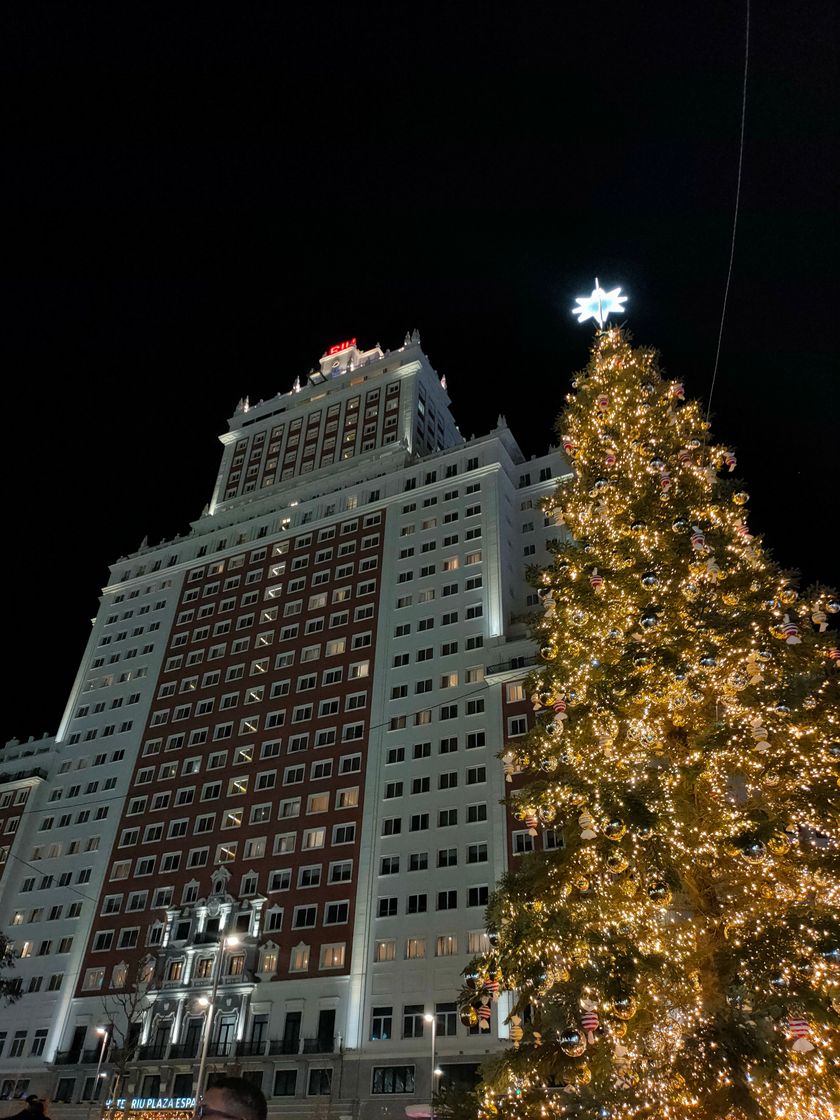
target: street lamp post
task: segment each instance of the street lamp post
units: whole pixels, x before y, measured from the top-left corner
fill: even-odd
[[[208,1003],[202,1042],[196,1088],[196,1103],[201,1098],[212,1027],[225,949],[239,944],[238,938],[232,937],[226,938],[222,937],[219,944],[219,952],[214,965],[212,990]]]
[[[105,1075],[102,1075],[102,1067],[110,1035],[109,1028],[97,1027],[95,1032],[102,1038],[100,1049],[94,1084],[91,1090],[91,1099],[88,1110],[88,1118],[92,1110],[94,1101],[98,1099],[99,1094],[100,1078]]]
[[[436,1078],[442,1073],[436,1066],[436,1032],[437,1028],[436,1017],[433,1013],[426,1013],[424,1016],[424,1021],[430,1024],[431,1034],[431,1063],[430,1086],[430,1105],[429,1114],[430,1120],[434,1120],[434,1099],[436,1083]]]

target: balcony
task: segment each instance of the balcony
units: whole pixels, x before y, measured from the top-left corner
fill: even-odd
[[[512,658],[508,660],[488,667],[485,671],[485,679],[491,676],[498,675],[532,667],[541,663],[540,659],[534,655],[526,655]]]
[[[279,1039],[271,1040],[269,1044],[269,1056],[284,1055],[297,1055],[300,1051],[300,1040],[295,1037],[290,1039]]]
[[[336,1052],[335,1041],[335,1037],[325,1038],[320,1036],[315,1038],[307,1038],[303,1040],[303,1054],[330,1054]]]
[[[6,784],[16,781],[20,781],[32,778],[39,778],[45,780],[49,777],[46,770],[41,767],[34,767],[27,769],[18,771],[13,773],[5,772],[0,773],[0,784]]]
[[[70,1050],[68,1051],[57,1051],[54,1058],[54,1064],[59,1065],[76,1065],[80,1063],[82,1054],[81,1050]]]
[[[233,1050],[234,1044],[230,1042],[225,1042],[211,1041],[208,1047],[208,1056],[214,1058],[222,1058],[231,1056]]]
[[[94,1048],[88,1049],[84,1049],[81,1054],[80,1064],[97,1064],[102,1052],[101,1045]],[[106,1048],[106,1057],[107,1055],[107,1046]]]
[[[151,1044],[140,1046],[137,1053],[138,1060],[152,1060],[161,1061],[165,1056],[168,1049],[168,1043],[159,1044]]]
[[[264,1040],[244,1040],[236,1042],[235,1051],[236,1056],[244,1057],[259,1056],[265,1056],[267,1042]]]
[[[174,1044],[169,1047],[169,1058],[173,1060],[180,1059],[191,1059],[197,1057],[198,1051],[198,1041],[188,1043]]]

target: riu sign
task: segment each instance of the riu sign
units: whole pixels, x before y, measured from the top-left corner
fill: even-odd
[[[327,352],[327,356],[331,356],[341,352],[351,347],[356,345],[356,337],[331,346]]]
[[[132,1111],[169,1111],[173,1110],[192,1111],[196,1103],[194,1097],[159,1098],[132,1098],[130,1101],[124,1098],[120,1098],[106,1101],[106,1108],[124,1111],[128,1105]]]

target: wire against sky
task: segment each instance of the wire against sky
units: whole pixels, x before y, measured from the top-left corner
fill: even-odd
[[[707,421],[710,417],[712,397],[714,391],[722,344],[722,339],[733,266],[741,189],[745,131],[745,121],[749,59],[750,19],[750,0],[746,0],[746,18],[744,63],[738,164],[735,202],[728,268],[723,301],[716,352],[707,408]]]

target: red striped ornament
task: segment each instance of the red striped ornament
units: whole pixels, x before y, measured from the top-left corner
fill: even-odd
[[[810,1023],[803,1016],[788,1016],[786,1023],[787,1030],[790,1037],[794,1039],[792,1050],[798,1053],[805,1053],[814,1049],[813,1044],[806,1040],[810,1032]]]
[[[599,1027],[600,1023],[599,1017],[596,1011],[592,1010],[588,1010],[583,1013],[581,1017],[581,1026],[585,1033],[587,1038],[587,1042],[591,1045],[595,1042],[594,1032]]]
[[[790,1016],[787,1020],[787,1029],[789,1034],[795,1038],[807,1037],[810,1032],[810,1024],[805,1018],[796,1016]]]
[[[795,622],[791,621],[788,615],[785,615],[784,621],[781,627],[782,632],[785,637],[786,644],[801,644],[801,640],[799,637],[799,627]]]

